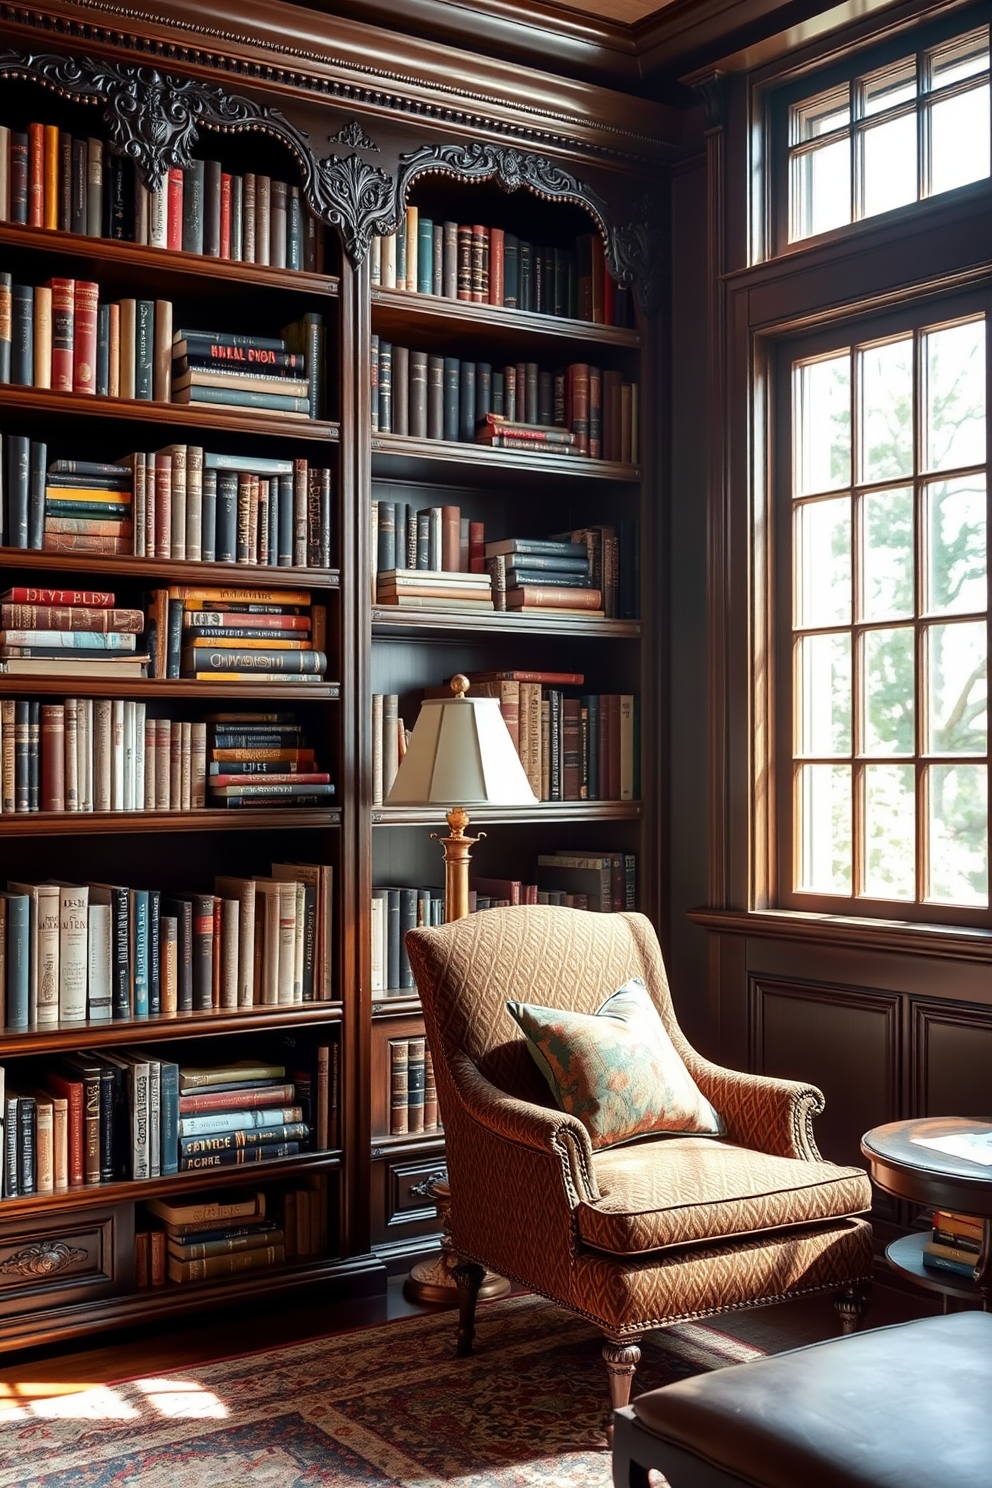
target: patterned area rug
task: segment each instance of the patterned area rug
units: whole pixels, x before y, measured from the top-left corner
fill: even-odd
[[[166,1378],[146,1378],[32,1403],[5,1402],[0,1409],[0,1488],[282,1488],[434,1488],[609,1488],[611,1478],[605,1438],[607,1388],[598,1335],[591,1326],[535,1297],[523,1295],[480,1306],[475,1355],[461,1361],[453,1357],[455,1318],[451,1312],[425,1315],[197,1367]],[[637,1393],[694,1373],[746,1360],[760,1352],[706,1326],[684,1325],[650,1335],[634,1387]]]

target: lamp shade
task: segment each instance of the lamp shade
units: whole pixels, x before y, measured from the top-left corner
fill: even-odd
[[[425,700],[386,801],[394,805],[531,805],[537,802],[494,697],[468,698],[461,692],[450,698]],[[452,687],[469,685],[463,677],[452,680]]]

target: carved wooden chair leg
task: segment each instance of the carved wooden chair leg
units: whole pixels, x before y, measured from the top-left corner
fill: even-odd
[[[835,1308],[839,1315],[842,1334],[848,1335],[859,1331],[863,1324],[868,1310],[869,1300],[866,1286],[848,1285],[839,1292],[835,1299]]]
[[[641,1334],[622,1338],[604,1335],[602,1354],[608,1373],[611,1409],[617,1409],[629,1405],[635,1369],[642,1355],[638,1344]]]
[[[458,1287],[459,1317],[456,1353],[458,1357],[467,1356],[471,1352],[475,1331],[475,1314],[479,1291],[485,1275],[484,1267],[472,1262],[462,1262],[454,1268],[453,1274]]]

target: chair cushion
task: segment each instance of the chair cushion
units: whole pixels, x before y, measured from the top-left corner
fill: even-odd
[[[794,1488],[802,1483],[820,1488],[907,1488],[911,1485],[953,1484],[955,1488],[986,1488],[992,1478],[992,1316],[969,1312],[872,1330],[684,1380],[638,1397],[628,1413],[658,1442],[637,1438],[631,1448],[644,1468],[657,1467],[679,1483],[745,1484],[765,1488]]]
[[[860,1169],[769,1155],[709,1138],[666,1137],[596,1154],[593,1172],[601,1198],[578,1204],[577,1217],[580,1236],[587,1245],[610,1253],[627,1256],[697,1241],[709,1241],[856,1214],[869,1210],[872,1193],[867,1175]]]
[[[588,1130],[593,1148],[601,1148],[651,1132],[719,1133],[722,1129],[718,1115],[699,1090],[674,1047],[642,978],[632,978],[593,1015],[508,1001],[507,1008],[525,1034],[531,1054],[544,1075],[561,1109],[576,1117]]]

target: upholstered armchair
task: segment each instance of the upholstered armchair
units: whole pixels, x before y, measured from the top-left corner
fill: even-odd
[[[452,1240],[461,1258],[459,1352],[471,1349],[477,1291],[487,1266],[591,1320],[602,1330],[612,1404],[628,1403],[642,1334],[663,1325],[825,1290],[835,1291],[845,1333],[857,1327],[872,1266],[871,1229],[861,1216],[872,1202],[866,1173],[822,1161],[813,1140],[812,1119],[824,1107],[821,1092],[807,1085],[728,1071],[705,1060],[687,1043],[675,1018],[660,949],[650,921],[638,914],[597,914],[562,908],[529,906],[481,912],[439,928],[410,931],[405,940],[422,1000],[436,1075],[450,1179]],[[631,978],[641,978],[686,1069],[722,1121],[722,1136],[661,1135],[594,1150],[585,1124],[557,1106],[506,1003],[510,1000],[592,1014]]]

